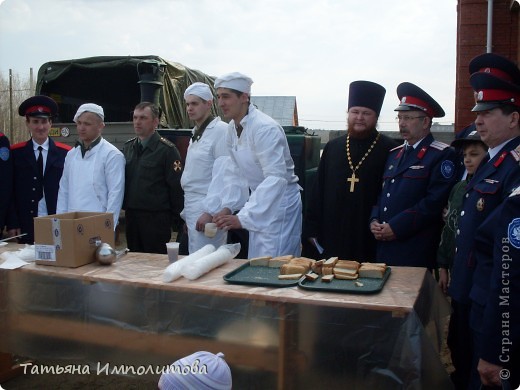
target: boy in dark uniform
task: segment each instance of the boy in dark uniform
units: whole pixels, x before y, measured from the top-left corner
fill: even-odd
[[[10,236],[26,233],[18,242],[32,244],[34,240],[34,225],[33,218],[40,216],[55,214],[60,180],[63,172],[65,156],[71,148],[67,145],[53,141],[49,136],[49,132],[52,125],[52,117],[56,116],[58,107],[55,101],[46,96],[40,95],[26,99],[19,107],[19,116],[26,116],[26,124],[32,139],[11,146],[14,181],[13,190],[13,195],[7,221],[8,232]]]

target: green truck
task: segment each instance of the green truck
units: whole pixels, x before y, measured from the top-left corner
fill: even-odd
[[[103,132],[103,137],[120,149],[126,141],[134,136],[132,120],[132,112],[135,105],[142,101],[154,101],[161,109],[161,116],[159,132],[176,144],[183,158],[185,157],[193,126],[186,112],[183,95],[186,88],[196,81],[207,83],[215,93],[213,86],[215,78],[197,70],[190,69],[179,63],[168,61],[156,56],[103,56],[48,62],[43,64],[38,71],[36,93],[51,96],[59,105],[59,116],[54,120],[51,135],[55,140],[73,146],[77,138],[76,126],[72,119],[79,106],[84,103],[91,102],[101,105],[105,110],[106,126]],[[309,191],[305,191],[313,182],[320,156],[320,137],[309,133],[305,128],[296,126],[284,126],[295,165],[295,170],[304,191],[304,208]],[[214,115],[221,115],[215,98],[212,110]]]

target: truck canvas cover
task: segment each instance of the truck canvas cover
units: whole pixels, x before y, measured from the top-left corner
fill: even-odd
[[[51,97],[59,104],[59,115],[53,122],[71,123],[76,110],[81,104],[89,102],[99,104],[104,108],[105,116],[105,122],[127,122],[132,120],[132,113],[134,108],[141,100],[141,85],[138,69],[143,69],[151,64],[158,64],[164,76],[160,81],[149,82],[158,86],[158,103],[162,110],[161,127],[170,128],[188,128],[192,126],[187,115],[183,95],[186,88],[196,81],[207,83],[215,93],[213,86],[215,78],[207,75],[197,70],[190,69],[178,63],[167,61],[157,56],[102,56],[77,59],[48,62],[42,65],[39,70],[36,88],[36,94],[43,94]],[[215,98],[213,110],[214,116],[218,114]]]

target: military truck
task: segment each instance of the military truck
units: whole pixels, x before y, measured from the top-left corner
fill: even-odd
[[[77,131],[73,118],[79,106],[84,103],[90,102],[98,104],[104,108],[106,125],[102,136],[121,150],[127,140],[135,136],[132,121],[132,112],[136,104],[142,101],[151,101],[157,104],[161,109],[160,127],[158,131],[165,137],[175,143],[184,159],[191,135],[192,124],[186,112],[183,95],[186,88],[196,81],[207,83],[215,94],[213,86],[215,78],[197,70],[190,69],[179,63],[169,61],[157,56],[106,56],[47,62],[39,68],[35,93],[50,96],[58,103],[59,113],[53,124],[51,135],[55,140],[74,146],[77,139]],[[305,128],[296,126],[286,126],[285,130],[295,165],[295,172],[299,177],[302,188],[309,188],[314,178],[320,156],[320,137],[309,133]],[[213,115],[222,116],[215,98],[212,110]],[[303,201],[305,207],[307,195],[310,191],[304,191]]]

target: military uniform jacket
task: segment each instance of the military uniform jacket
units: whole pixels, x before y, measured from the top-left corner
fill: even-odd
[[[440,232],[442,219],[441,214],[455,180],[455,165],[456,155],[454,150],[443,143],[435,141],[430,133],[415,149],[405,156],[403,146],[393,149],[389,155],[383,176],[383,187],[377,205],[372,209],[371,220],[376,219],[382,223],[389,223],[397,238],[392,241],[378,241],[377,260],[385,262],[390,265],[405,266],[417,266],[433,268],[435,264],[435,258],[440,236]]]
[[[60,181],[63,171],[65,158],[67,153],[71,148],[67,145],[55,142],[49,137],[49,148],[45,165],[45,169],[42,181],[38,179],[38,173],[37,164],[34,152],[32,140],[16,144],[11,146],[13,165],[14,184],[13,189],[13,198],[8,216],[7,225],[9,229],[16,228],[20,228],[23,233],[27,233],[27,236],[23,238],[23,242],[34,243],[34,225],[33,218],[38,216],[38,204],[39,200],[38,195],[43,188],[48,214],[55,214]]]
[[[9,141],[4,134],[0,133],[0,236],[5,224],[5,219],[10,202],[12,193],[12,161]]]
[[[459,218],[456,240],[456,251],[453,264],[449,293],[452,298],[461,303],[469,303],[469,296],[475,264],[474,253],[474,240],[477,229],[498,205],[509,195],[520,179],[519,154],[515,149],[520,143],[520,137],[517,137],[507,143],[495,157],[479,167],[473,178],[467,185],[462,208]]]
[[[123,151],[126,160],[125,179],[125,192],[123,208],[142,211],[158,211],[171,212],[176,225],[181,224],[180,213],[183,208],[183,201],[184,195],[180,183],[182,172],[182,167],[180,153],[173,143],[162,137],[158,133],[154,132],[140,155],[138,148],[139,144],[138,138],[133,138],[125,143]]]
[[[476,346],[476,350],[481,352],[479,357],[489,362],[510,368],[517,367],[520,351],[520,187],[517,187],[490,215],[483,224],[479,227],[475,241],[476,263],[470,297],[472,301],[470,323],[473,330],[480,333],[483,344]],[[504,346],[510,348],[506,352]]]

